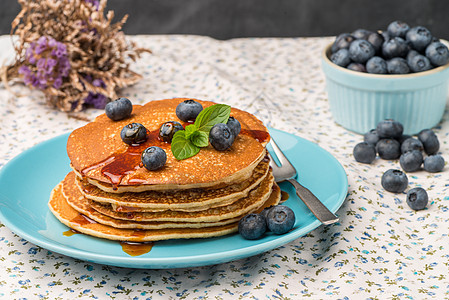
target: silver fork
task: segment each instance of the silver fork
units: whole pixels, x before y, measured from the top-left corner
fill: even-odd
[[[271,139],[270,143],[280,163],[280,166],[274,161],[270,153],[268,152],[270,159],[270,164],[276,182],[288,181],[293,185],[299,198],[301,199],[315,216],[322,224],[327,225],[332,224],[339,221],[338,217],[333,214],[310,190],[300,184],[296,179],[297,175],[297,171],[280,149],[273,139]]]

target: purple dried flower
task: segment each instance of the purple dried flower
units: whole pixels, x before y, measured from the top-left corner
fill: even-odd
[[[62,79],[63,78],[59,77],[55,79],[53,83],[53,87],[57,89],[59,89],[61,87],[62,83]]]
[[[45,89],[52,86],[57,89],[61,87],[63,82],[63,79],[68,76],[71,68],[66,45],[53,39],[52,37],[42,36],[35,42],[31,42],[25,52],[25,63],[29,64],[19,68],[19,74],[23,75],[24,83],[39,89]]]
[[[94,80],[93,80],[92,84],[97,87],[105,87],[105,83],[100,79],[96,79]]]
[[[104,109],[109,100],[107,97],[102,94],[95,94],[91,92],[90,92],[88,96],[84,100],[84,104],[88,105],[92,105],[94,107],[98,109]]]
[[[109,98],[104,95],[100,93],[97,93],[89,92],[88,96],[84,99],[84,104],[87,105],[91,105],[96,108],[100,109],[104,109],[106,105],[109,101]],[[106,85],[103,80],[99,79],[92,79],[91,75],[86,75],[85,78],[88,82],[91,82],[93,86],[100,87],[104,88]]]

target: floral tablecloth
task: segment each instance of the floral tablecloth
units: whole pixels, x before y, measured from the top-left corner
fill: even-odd
[[[46,250],[24,240],[0,223],[0,299],[179,299],[296,299],[303,297],[318,299],[449,299],[449,179],[447,165],[443,172],[435,174],[420,171],[409,175],[409,188],[421,186],[427,190],[430,198],[428,208],[422,211],[412,211],[405,202],[406,195],[385,192],[380,183],[381,174],[389,168],[399,168],[398,162],[377,159],[372,165],[357,164],[352,155],[352,147],[362,140],[362,136],[346,130],[333,122],[326,95],[324,77],[320,68],[320,52],[333,38],[253,38],[221,41],[199,36],[133,36],[129,38],[154,51],[133,64],[133,69],[145,76],[138,84],[121,91],[121,95],[129,98],[135,103],[144,103],[150,100],[184,96],[221,102],[255,113],[269,126],[289,132],[316,143],[329,152],[342,164],[348,176],[349,188],[348,196],[338,213],[341,222],[328,226],[322,226],[286,245],[259,255],[227,263],[203,267],[156,270],[129,269],[89,263]],[[41,93],[15,83],[10,90],[21,97],[15,96],[0,85],[0,168],[21,152],[41,142],[84,125],[84,121],[48,108]],[[446,110],[443,121],[435,130],[441,142],[440,152],[449,161],[449,116]],[[0,63],[6,64],[14,58],[9,36],[0,37]],[[103,111],[89,109],[81,116],[91,119]]]

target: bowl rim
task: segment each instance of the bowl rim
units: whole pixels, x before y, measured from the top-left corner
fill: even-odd
[[[377,74],[361,72],[355,71],[339,66],[331,61],[329,57],[330,57],[331,47],[334,42],[334,40],[324,48],[322,52],[322,58],[329,66],[334,68],[340,72],[345,72],[351,75],[355,75],[364,77],[369,78],[380,78],[384,79],[401,78],[405,78],[422,77],[443,71],[445,69],[449,68],[449,63],[442,66],[437,67],[430,70],[420,72],[404,74]],[[441,39],[439,40],[449,48],[449,42],[445,40]]]

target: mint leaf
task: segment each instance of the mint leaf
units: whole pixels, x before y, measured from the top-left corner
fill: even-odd
[[[174,135],[171,144],[171,150],[175,158],[179,160],[185,159],[191,157],[195,155],[199,152],[200,148],[194,145],[190,140],[185,137],[186,131],[184,130],[178,130]]]
[[[184,130],[177,131],[174,135],[171,144],[171,150],[175,158],[179,160],[185,159],[194,156],[200,151],[200,147],[207,147],[209,144],[209,132],[213,126],[219,123],[227,123],[230,115],[231,107],[224,104],[215,104],[202,110],[198,115],[194,124],[187,125]]]
[[[195,124],[190,124],[185,127],[185,138],[190,140],[193,133],[197,132],[198,130]]]
[[[198,147],[207,147],[209,143],[208,135],[206,132],[202,131],[195,131],[190,137],[190,139],[193,144]]]
[[[229,105],[221,104],[215,104],[202,110],[197,117],[194,124],[196,126],[197,130],[205,132],[209,134],[210,130],[215,124],[222,123],[226,124],[230,115],[231,108]]]

